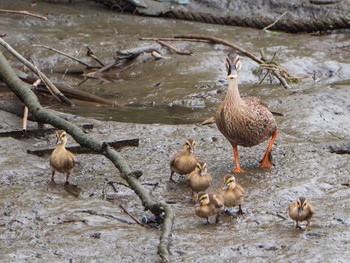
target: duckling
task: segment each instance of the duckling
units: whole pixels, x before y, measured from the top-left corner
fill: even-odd
[[[193,172],[189,174],[189,182],[188,186],[190,189],[190,193],[193,202],[197,201],[197,193],[204,191],[206,191],[212,184],[212,179],[210,175],[207,171],[207,166],[205,162],[197,162],[196,166]]]
[[[52,175],[51,180],[54,184],[55,183],[54,176],[56,171],[61,173],[65,173],[66,175],[66,183],[68,183],[69,178],[74,168],[76,163],[76,159],[73,153],[72,153],[65,148],[67,141],[67,134],[66,132],[62,130],[58,130],[57,132],[56,130],[56,144],[59,144],[56,148],[52,153],[50,157],[50,163],[52,171]]]
[[[224,199],[224,204],[226,208],[231,207],[239,206],[238,214],[244,214],[243,209],[242,211],[241,205],[244,199],[244,190],[242,186],[237,183],[236,182],[235,176],[231,174],[228,174],[224,176],[224,184],[220,192]]]
[[[241,98],[237,83],[237,79],[238,73],[241,68],[241,63],[238,54],[229,54],[227,57],[228,81],[229,83],[227,93],[224,99],[217,109],[215,117],[215,121],[219,130],[233,146],[235,165],[236,166],[235,171],[237,173],[246,172],[242,168],[241,170],[238,159],[238,145],[246,147],[251,147],[259,144],[271,137],[271,140],[269,144],[260,166],[263,169],[272,169],[271,156],[272,147],[278,133],[276,122],[270,110],[268,109],[266,104],[256,97],[249,97]]]
[[[171,174],[170,177],[169,181],[174,181],[173,178],[173,173],[177,173],[181,175],[186,175],[192,172],[195,168],[197,163],[197,159],[195,155],[194,156],[194,152],[196,145],[195,140],[191,139],[188,139],[184,145],[183,150],[175,154],[170,163]]]
[[[207,219],[207,223],[210,223],[209,218],[213,215],[217,214],[216,215],[215,223],[219,223],[219,216],[221,212],[224,208],[224,200],[222,196],[220,194],[214,193],[209,194],[205,192],[200,192],[198,195],[198,200],[196,204],[195,212],[198,217],[205,218]]]
[[[302,197],[299,197],[296,202],[293,202],[289,207],[289,215],[292,219],[296,221],[296,228],[300,228],[299,223],[303,221],[307,221],[306,228],[307,229],[309,228],[311,219],[315,212],[315,210],[313,206],[308,202],[306,198]]]

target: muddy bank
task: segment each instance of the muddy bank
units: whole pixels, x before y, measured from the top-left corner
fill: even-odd
[[[214,126],[202,126],[197,123],[213,114],[226,89],[224,58],[229,50],[220,46],[182,43],[176,45],[181,48],[196,50],[191,58],[171,55],[166,60],[140,63],[119,75],[117,80],[90,80],[80,85],[82,77],[72,77],[53,72],[50,77],[64,80],[77,88],[130,104],[122,114],[100,106],[83,103],[71,109],[45,102],[51,107],[99,119],[95,120],[71,116],[70,120],[76,123],[93,123],[95,128],[88,133],[103,141],[133,138],[140,138],[140,146],[136,148],[124,148],[121,153],[133,169],[141,169],[145,174],[140,178],[144,182],[159,182],[158,186],[147,186],[154,199],[174,202],[176,217],[170,250],[173,262],[212,262],[216,260],[242,262],[300,261],[313,262],[348,262],[350,258],[347,248],[350,240],[349,219],[349,187],[341,184],[349,182],[349,156],[329,153],[328,145],[349,143],[350,114],[348,85],[342,81],[350,78],[348,56],[343,48],[347,46],[348,35],[344,33],[318,37],[307,35],[270,35],[256,30],[120,15],[111,16],[108,10],[97,10],[88,4],[83,8],[58,4],[54,11],[51,4],[39,2],[41,10],[50,14],[48,22],[17,16],[8,16],[0,21],[7,40],[28,57],[32,55],[39,57],[41,66],[49,73],[59,64],[64,68],[72,66],[71,61],[46,51],[28,48],[33,43],[44,43],[75,55],[84,50],[83,45],[93,46],[96,53],[107,61],[115,50],[139,45],[138,36],[171,36],[175,33],[195,33],[215,35],[232,41],[252,50],[264,48],[272,55],[276,51],[281,64],[293,73],[304,77],[304,82],[288,91],[275,84],[256,85],[259,81],[256,64],[243,57],[239,82],[241,94],[261,97],[275,111],[282,112],[285,116],[276,118],[280,132],[273,150],[275,168],[270,172],[259,171],[258,166],[268,144],[240,149],[240,165],[249,172],[237,176],[237,181],[245,187],[247,195],[243,208],[246,214],[238,218],[223,217],[219,225],[206,225],[205,221],[196,217],[185,186],[168,184],[170,159],[182,146],[186,138],[194,138],[197,142],[197,156],[207,163],[216,189],[221,185],[223,175],[233,169],[232,148]],[[135,261],[156,262],[160,260],[156,253],[160,231],[144,228],[134,223],[116,204],[121,203],[137,218],[147,215],[133,191],[117,184],[118,193],[107,187],[107,195],[115,204],[102,199],[106,180],[121,181],[120,176],[111,163],[101,156],[78,155],[78,164],[71,180],[83,190],[77,199],[62,188],[63,176],[56,176],[58,186],[49,185],[50,173],[48,159],[26,154],[27,149],[53,147],[54,134],[43,138],[20,139],[0,138],[0,238],[1,262],[51,262],[73,261],[96,262]],[[287,213],[288,204],[303,194],[316,206],[316,213],[309,231],[296,230]],[[0,111],[1,129],[5,131],[20,128],[21,120]],[[29,2],[13,1],[8,6],[35,11]],[[129,122],[142,120],[157,124],[133,124]],[[158,123],[187,123],[193,124],[179,125],[167,125]],[[102,216],[107,213],[124,221]],[[99,215],[90,215],[86,210],[96,211]],[[29,128],[33,128],[36,124],[30,123]],[[195,108],[192,103],[203,106]],[[69,144],[75,144],[70,137]]]
[[[251,148],[241,148],[241,166],[249,171],[236,177],[245,188],[247,193],[244,209],[247,215],[237,218],[223,217],[219,225],[208,225],[196,216],[185,186],[168,184],[169,172],[168,164],[172,155],[180,148],[185,138],[195,138],[198,144],[197,155],[207,162],[216,190],[221,184],[223,175],[233,169],[231,148],[215,127],[195,125],[148,125],[93,121],[74,117],[76,123],[92,122],[96,127],[89,133],[102,140],[110,140],[137,137],[141,139],[139,148],[129,148],[122,150],[122,154],[134,169],[141,169],[144,173],[141,180],[145,182],[160,182],[156,187],[148,186],[153,198],[174,202],[176,217],[171,247],[173,261],[197,261],[210,262],[217,259],[241,262],[297,261],[301,259],[310,262],[327,261],[348,262],[350,256],[345,248],[349,245],[349,187],[341,185],[349,180],[349,156],[329,153],[327,145],[338,143],[346,143],[348,139],[349,123],[341,119],[350,114],[346,88],[339,86],[333,90],[329,88],[313,89],[279,98],[275,108],[288,114],[278,118],[280,132],[273,151],[275,167],[270,173],[258,170],[259,161],[265,150],[266,144]],[[102,200],[102,193],[106,180],[122,180],[109,162],[101,156],[78,155],[79,163],[71,180],[84,190],[79,198],[73,197],[62,189],[63,176],[57,176],[58,186],[49,185],[50,173],[47,159],[25,154],[26,150],[53,145],[53,135],[45,139],[34,139],[18,140],[1,138],[1,204],[1,246],[3,262],[20,261],[85,261],[110,262],[115,260],[157,262],[156,248],[160,232],[108,218],[86,214],[81,210],[93,210],[99,213],[111,214],[132,221],[115,204]],[[297,230],[287,215],[288,204],[300,195],[306,196],[316,206],[317,212],[310,231]],[[136,196],[127,188],[119,185],[117,194],[108,187],[107,196],[122,204],[139,219],[146,214]],[[13,118],[3,114],[2,118],[12,122]]]

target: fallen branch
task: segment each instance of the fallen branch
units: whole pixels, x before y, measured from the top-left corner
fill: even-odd
[[[38,44],[34,44],[31,46],[36,47],[40,47],[50,50],[67,57],[87,67],[88,68],[92,68],[94,67],[85,62],[79,59],[68,54],[51,47],[49,47],[45,45]]]
[[[24,138],[28,138],[33,136],[37,137],[38,136],[44,136],[48,134],[52,134],[53,132],[54,131],[58,129],[52,128],[48,128],[50,129],[40,130],[26,130],[14,131],[0,132],[0,138],[5,137],[11,137],[17,139]]]
[[[103,213],[99,213],[93,210],[79,210],[75,212],[83,213],[87,213],[91,215],[93,215],[109,218],[117,220],[124,223],[131,224],[135,224],[134,222],[127,219],[126,219],[109,214]]]
[[[28,109],[25,105],[24,108],[23,115],[22,130],[25,131],[27,130],[27,125],[28,113]]]
[[[201,39],[202,40],[207,40],[213,42],[211,43],[220,44],[233,48],[242,54],[250,58],[256,62],[260,65],[265,65],[266,63],[261,59],[254,55],[248,51],[232,43],[222,39],[214,37],[209,36],[191,35],[177,35],[179,36],[175,36],[175,38],[183,39],[187,39],[187,41],[191,39],[197,40]],[[281,71],[286,76],[290,76],[290,78],[296,77],[290,75],[287,71],[280,67],[278,67],[278,71],[276,68],[271,69],[273,73],[285,88],[290,88],[290,87],[287,80],[281,75]]]
[[[160,49],[159,45],[146,45],[148,46],[144,46],[130,49],[126,50],[118,51],[116,52],[117,56],[116,60],[122,60],[135,58],[140,55],[144,53],[151,53],[152,51],[156,51],[160,53]]]
[[[285,12],[281,15],[271,24],[263,28],[263,30],[266,30],[271,27],[275,25],[282,17],[288,13],[288,11]]]
[[[45,75],[41,72],[31,63],[22,56],[15,50],[5,41],[1,38],[0,39],[0,44],[21,62],[32,71],[40,77],[52,92],[58,100],[63,102],[70,106],[74,105],[73,104],[73,103],[64,96],[55,86]]]
[[[176,53],[176,54],[183,55],[192,55],[192,52],[186,51],[181,51],[169,44],[161,40],[157,40],[156,42],[170,50]]]
[[[139,145],[139,139],[127,139],[129,140],[124,140],[108,142],[104,142],[107,144],[111,147],[116,150],[118,150],[125,147],[138,147]],[[79,154],[98,154],[102,153],[100,151],[96,151],[86,147],[78,146],[67,146],[66,149],[67,149],[74,153]],[[27,153],[32,154],[38,156],[45,156],[50,154],[55,148],[48,148],[50,149],[31,150],[27,149]]]
[[[94,72],[90,72],[83,75],[90,78],[95,78],[99,77],[99,75],[115,67],[120,67],[124,66],[129,62],[140,55],[144,53],[151,53],[155,51],[159,53],[160,53],[160,47],[157,45],[146,45],[148,46],[139,47],[120,51],[116,51],[117,56],[114,59],[114,61],[107,65],[101,68]]]
[[[27,11],[23,11],[11,10],[0,9],[0,12],[6,13],[10,13],[19,14],[26,15],[34,17],[47,21],[48,19],[47,17],[37,14],[31,13]]]
[[[91,47],[86,46],[87,50],[88,48],[87,55],[88,56],[92,58],[103,67],[106,65],[98,58],[94,55],[94,52],[89,48]]]
[[[107,144],[97,140],[82,131],[79,127],[72,123],[61,118],[52,111],[48,111],[41,106],[35,94],[31,91],[30,86],[19,79],[14,72],[0,50],[0,77],[28,108],[30,113],[40,122],[50,124],[56,128],[64,130],[74,138],[76,142],[82,146],[104,155],[111,161],[120,172],[122,177],[139,197],[146,210],[150,210],[155,216],[159,216],[164,210],[165,216],[162,232],[158,248],[158,252],[164,261],[170,262],[170,253],[168,249],[170,237],[174,220],[174,214],[172,208],[166,203],[153,201],[147,190],[143,187],[137,176],[139,175],[140,171],[132,171],[128,164],[121,155]]]
[[[279,73],[279,79],[284,85],[284,86],[289,84],[287,83],[298,83],[300,82],[300,78],[298,78],[292,75],[287,71],[280,67],[274,60],[276,56],[276,52],[273,56],[272,59],[268,60],[263,50],[261,48],[260,52],[261,56],[261,60],[265,62],[259,66],[262,68],[267,70],[267,73],[263,79],[265,79],[265,78],[269,73],[271,71],[274,73]],[[260,82],[261,84],[263,80]]]
[[[212,41],[208,40],[200,39],[196,39],[176,38],[170,37],[172,38],[153,38],[147,37],[143,37],[138,39],[141,39],[139,40],[152,41],[159,41],[157,40],[166,41],[183,41],[200,42],[209,43]]]
[[[123,182],[115,181],[108,181],[106,178],[106,181],[103,187],[102,194],[102,199],[105,200],[107,199],[107,186],[110,185],[116,193],[117,191],[118,193],[118,189],[115,186],[114,184],[119,184],[125,187],[129,188],[131,187]]]
[[[127,211],[125,207],[123,205],[119,204],[119,207],[128,215],[138,224],[144,227],[148,226],[146,225],[137,218]]]
[[[69,85],[63,83],[53,82],[56,87],[67,97],[79,100],[93,102],[111,106],[114,108],[118,107],[122,107],[123,106],[117,104],[116,101],[112,101],[90,93],[78,90],[73,88]],[[16,70],[14,70],[17,76],[22,80],[28,83],[33,83],[36,79],[36,78],[21,71],[14,69]],[[45,87],[44,89],[44,84],[42,84],[37,88],[34,90],[38,92],[49,93],[49,92]]]

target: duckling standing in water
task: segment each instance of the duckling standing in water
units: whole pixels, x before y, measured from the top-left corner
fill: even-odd
[[[238,54],[230,54],[227,56],[228,82],[228,87],[226,95],[216,112],[215,119],[218,129],[232,145],[234,151],[235,167],[236,165],[235,172],[237,173],[246,172],[240,168],[238,158],[238,145],[246,147],[251,147],[260,144],[270,137],[271,139],[266,152],[262,160],[260,167],[264,169],[272,169],[271,156],[271,152],[273,144],[278,133],[277,125],[272,113],[268,109],[266,104],[256,97],[249,97],[241,98],[237,83],[237,79],[238,73],[241,68],[241,63]]]
[[[190,194],[192,198],[192,201],[195,202],[197,201],[197,193],[204,191],[206,191],[212,184],[212,179],[210,175],[207,171],[207,166],[205,162],[198,162],[194,170],[189,176],[189,182]]]
[[[200,192],[198,195],[198,202],[197,200],[195,211],[196,215],[202,218],[206,218],[207,219],[207,223],[210,223],[209,218],[213,215],[217,214],[216,215],[215,223],[219,223],[219,216],[222,211],[223,211],[224,207],[224,200],[222,196],[220,194],[214,193],[209,194],[205,192]]]
[[[224,204],[226,208],[232,207],[239,206],[238,214],[244,214],[243,209],[242,211],[241,205],[244,199],[244,191],[243,187],[239,185],[236,181],[235,176],[231,174],[228,174],[224,176],[224,184],[220,192],[219,193],[223,196],[224,200]]]
[[[195,144],[195,140],[192,139],[188,139],[185,144],[182,151],[178,152],[172,159],[170,163],[170,167],[171,171],[170,180],[168,181],[174,181],[172,177],[174,173],[177,173],[181,175],[186,175],[191,173],[195,168],[197,163],[197,159],[195,155],[194,156]]]
[[[315,212],[315,210],[313,206],[308,202],[306,198],[302,197],[299,197],[296,202],[293,202],[289,207],[289,215],[292,219],[296,221],[296,228],[302,228],[299,226],[299,222],[306,221],[307,221],[306,228],[307,229],[309,228],[311,219]]]
[[[59,144],[56,148],[52,153],[50,157],[50,164],[52,171],[52,175],[51,180],[54,184],[55,183],[54,176],[56,171],[62,173],[66,174],[66,183],[68,183],[69,178],[74,168],[76,163],[76,159],[73,153],[72,153],[65,148],[67,141],[67,133],[62,130],[58,130],[60,131],[56,131],[56,144]]]

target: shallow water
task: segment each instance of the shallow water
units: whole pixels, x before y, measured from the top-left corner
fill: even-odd
[[[7,33],[5,40],[27,56],[36,55],[45,71],[54,78],[62,78],[62,74],[51,73],[55,68],[78,67],[69,60],[51,52],[37,48],[30,48],[31,44],[41,43],[83,57],[84,45],[89,45],[97,55],[108,62],[116,50],[140,46],[139,37],[165,37],[180,33],[208,34],[229,40],[257,53],[259,48],[265,48],[270,55],[277,51],[281,64],[293,73],[305,77],[303,84],[293,86],[293,90],[286,90],[278,85],[255,85],[260,81],[253,72],[258,66],[243,56],[240,78],[241,94],[257,96],[267,102],[274,111],[283,113],[284,117],[276,117],[280,132],[273,149],[274,169],[270,172],[258,170],[259,162],[267,146],[267,142],[252,148],[240,148],[240,165],[249,172],[237,176],[237,181],[247,190],[244,206],[245,216],[234,218],[222,216],[219,225],[209,225],[195,216],[185,185],[169,184],[169,160],[182,146],[186,138],[194,138],[197,142],[197,156],[206,162],[213,179],[213,191],[222,185],[222,176],[233,169],[231,147],[214,126],[202,126],[197,124],[213,114],[225,93],[225,57],[230,49],[201,43],[172,43],[178,47],[195,52],[191,57],[167,54],[168,59],[158,61],[138,59],[135,65],[118,74],[118,79],[90,80],[78,85],[84,78],[66,75],[63,80],[79,89],[112,99],[126,107],[114,110],[104,106],[75,101],[76,107],[68,108],[48,101],[46,105],[64,111],[101,120],[113,120],[108,122],[71,118],[76,123],[95,123],[91,135],[103,141],[130,138],[140,138],[140,148],[126,148],[120,152],[133,169],[142,169],[144,174],[141,180],[145,182],[160,182],[158,187],[147,186],[154,199],[172,201],[176,216],[170,249],[173,262],[209,262],[218,261],[253,262],[349,262],[349,257],[350,224],[349,187],[341,185],[349,181],[349,155],[331,154],[327,146],[349,141],[350,96],[347,85],[328,85],[350,78],[349,54],[338,48],[347,43],[350,35],[346,32],[318,37],[309,35],[269,34],[257,30],[116,14],[93,3],[68,5],[39,2],[31,8],[31,1],[12,1],[0,4],[1,8],[19,8],[50,15],[47,22],[27,17],[6,15],[0,20],[2,33]],[[116,205],[121,203],[134,215],[140,218],[147,215],[135,194],[129,189],[117,184],[118,193],[105,186],[106,180],[122,181],[112,164],[102,156],[78,155],[78,163],[71,181],[83,190],[79,198],[73,197],[63,189],[63,176],[57,175],[58,186],[49,185],[50,171],[47,159],[26,154],[27,149],[53,147],[54,135],[46,137],[20,140],[0,137],[0,240],[0,262],[116,262],[132,261],[157,262],[159,258],[156,252],[160,231],[102,216],[103,213],[133,221]],[[288,205],[299,196],[305,196],[317,207],[310,231],[297,230],[287,213]],[[1,111],[2,130],[18,129],[19,120]],[[116,204],[102,199],[103,189]],[[180,124],[187,125],[133,124],[129,122]],[[95,210],[99,215],[91,215],[82,210]],[[70,137],[69,144],[75,144]]]
[[[84,4],[78,1],[71,5],[61,3],[55,4],[40,2],[33,6],[24,1],[11,1],[11,4],[3,3],[3,8],[17,8],[48,15],[49,21],[15,15],[8,15],[1,21],[3,33],[8,34],[4,39],[27,57],[35,57],[41,68],[54,79],[63,81],[77,89],[95,94],[115,101],[126,108],[111,109],[105,106],[75,101],[78,107],[69,108],[56,104],[48,103],[52,107],[86,117],[92,117],[102,120],[110,120],[141,123],[163,123],[172,124],[200,122],[211,115],[224,95],[226,82],[225,56],[231,49],[218,45],[174,41],[170,43],[180,49],[193,52],[193,56],[181,56],[164,51],[164,60],[154,60],[148,55],[143,55],[134,61],[132,65],[122,70],[111,71],[105,79],[89,79],[83,82],[84,78],[55,72],[64,72],[68,69],[83,68],[78,64],[63,56],[39,47],[31,47],[35,44],[44,44],[80,58],[94,65],[92,60],[85,56],[86,46],[90,47],[100,59],[106,63],[111,62],[117,50],[123,50],[155,43],[151,41],[141,41],[140,37],[170,37],[181,34],[192,34],[216,36],[232,42],[258,55],[261,48],[271,58],[275,52],[278,60],[288,71],[304,79],[302,87],[318,84],[327,84],[350,78],[350,71],[346,49],[348,35],[347,31],[323,36],[315,36],[303,34],[270,33],[246,28],[212,25],[167,19],[135,16],[124,14],[114,13],[98,4],[88,2]],[[265,86],[253,85],[258,84],[263,76],[257,74],[258,68],[256,63],[242,57],[243,67],[239,79],[242,95],[256,95],[252,90],[264,89],[266,95],[271,94],[281,89],[285,92],[280,86],[271,87],[267,77]],[[269,95],[262,98],[269,100]]]

